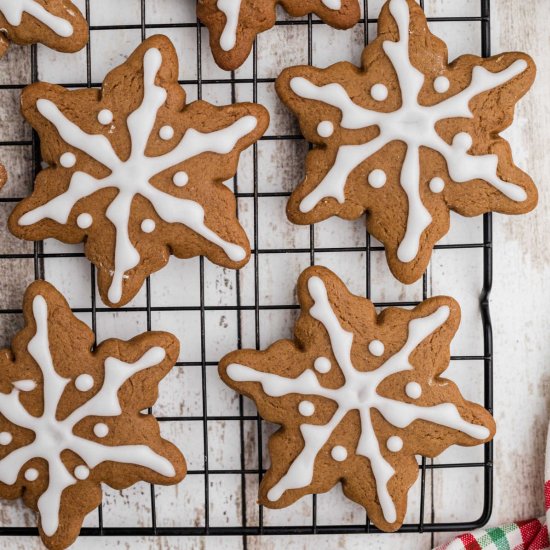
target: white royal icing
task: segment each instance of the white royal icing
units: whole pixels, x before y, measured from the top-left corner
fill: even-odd
[[[513,183],[503,181],[497,174],[498,156],[493,154],[470,155],[468,141],[461,137],[450,145],[437,134],[435,127],[438,121],[456,117],[473,118],[469,105],[470,100],[479,94],[506,83],[526,70],[528,64],[523,60],[517,60],[504,70],[494,73],[480,66],[473,67],[471,82],[463,91],[432,106],[423,106],[418,103],[418,96],[424,84],[425,76],[411,64],[409,57],[409,8],[406,0],[391,0],[389,6],[399,30],[399,40],[395,42],[387,40],[383,43],[383,48],[395,69],[401,91],[402,103],[400,108],[392,112],[379,112],[356,104],[340,84],[334,83],[318,86],[303,77],[294,77],[289,84],[294,93],[303,98],[317,100],[340,109],[342,115],[341,126],[346,129],[359,129],[374,125],[378,126],[380,131],[377,137],[363,144],[339,146],[334,164],[323,179],[300,203],[301,212],[311,212],[323,198],[332,197],[342,204],[345,200],[344,189],[349,176],[354,169],[393,140],[406,143],[407,150],[401,170],[400,183],[408,198],[408,213],[406,231],[397,252],[400,262],[410,262],[418,255],[420,237],[433,220],[422,201],[420,193],[421,171],[419,154],[421,146],[436,150],[446,161],[449,174],[454,181],[460,183],[476,179],[483,179],[513,201],[522,202],[528,197],[523,188]]]
[[[26,480],[31,481],[31,482],[36,480],[39,476],[39,471],[34,468],[29,468],[24,472],[24,476]]]
[[[383,355],[384,353],[385,347],[383,343],[379,340],[372,340],[369,344],[368,346],[369,352],[373,355],[378,357]]]
[[[156,226],[154,220],[150,219],[144,219],[141,224],[141,228],[143,232],[148,233],[149,233],[153,232]]]
[[[220,47],[225,51],[230,51],[235,47],[237,40],[237,33],[242,0],[218,0],[216,6],[225,16],[226,20],[224,28],[220,37]],[[321,0],[324,5],[330,9],[335,10],[341,9],[341,0]]]
[[[113,114],[110,110],[106,109],[102,109],[98,114],[97,118],[99,123],[103,125],[107,125],[111,123],[113,119]]]
[[[0,445],[4,446],[8,445],[12,442],[13,438],[12,434],[8,432],[1,432],[0,435]]]
[[[387,439],[386,445],[389,451],[394,452],[398,452],[402,449],[403,445],[403,443],[402,439],[398,436],[392,436]]]
[[[314,404],[309,401],[301,401],[299,404],[299,411],[302,416],[309,416],[313,415],[315,411],[315,407]]]
[[[334,10],[338,10],[341,9],[341,0],[321,0],[324,5],[330,9]]]
[[[109,427],[104,423],[98,423],[94,425],[93,430],[94,434],[99,438],[103,438],[107,436],[109,432]]]
[[[102,387],[97,393],[63,420],[57,420],[57,413],[59,404],[69,380],[60,376],[55,369],[49,345],[48,328],[48,304],[42,295],[36,295],[31,304],[37,332],[28,343],[27,350],[42,371],[44,408],[42,415],[38,417],[31,415],[20,401],[20,390],[16,387],[8,394],[0,393],[0,414],[14,425],[33,431],[36,437],[30,444],[16,449],[0,460],[0,482],[10,485],[14,484],[22,467],[32,458],[43,458],[48,464],[48,486],[37,502],[42,529],[47,536],[54,536],[59,526],[59,515],[61,498],[64,490],[78,481],[66,468],[60,456],[66,450],[70,450],[80,457],[90,469],[105,461],[132,464],[149,468],[166,477],[173,477],[176,473],[171,462],[145,445],[103,445],[73,434],[73,428],[84,419],[90,417],[118,416],[122,412],[117,393],[122,385],[136,373],[159,364],[166,356],[165,350],[160,347],[151,348],[134,363],[125,363],[110,356],[104,361],[105,375]],[[32,482],[34,475],[27,470],[24,477]]]
[[[164,140],[168,140],[172,139],[174,135],[174,131],[173,127],[166,125],[162,127],[161,127],[159,132],[159,136]]]
[[[93,221],[93,217],[88,213],[81,213],[77,218],[76,222],[78,227],[84,229],[88,228],[92,225]]]
[[[328,373],[331,369],[331,363],[329,359],[325,357],[318,357],[314,362],[314,367],[316,371],[322,374]]]
[[[94,380],[92,376],[88,374],[81,374],[76,378],[75,382],[75,386],[78,390],[82,392],[86,392],[93,388],[94,384]]]
[[[157,112],[166,101],[167,91],[154,83],[162,62],[162,54],[157,48],[151,48],[144,55],[144,97],[141,105],[126,118],[132,146],[129,158],[125,161],[119,158],[107,137],[100,134],[87,134],[65,116],[51,100],[39,99],[36,105],[40,113],[56,127],[62,139],[72,146],[81,150],[109,169],[111,174],[100,179],[79,170],[73,173],[69,187],[65,192],[19,218],[19,225],[27,226],[48,218],[65,225],[72,209],[79,200],[105,188],[117,188],[119,192],[106,210],[106,216],[113,224],[116,230],[114,266],[111,285],[108,292],[108,299],[113,303],[118,303],[122,296],[122,285],[125,274],[139,264],[141,257],[129,238],[129,223],[133,198],[139,194],[151,203],[159,217],[168,223],[182,223],[210,242],[220,247],[232,261],[242,261],[246,255],[245,249],[237,245],[227,242],[204,224],[205,213],[203,207],[193,200],[180,198],[165,192],[149,182],[154,176],[204,152],[227,154],[233,149],[239,140],[254,130],[257,125],[256,117],[249,115],[244,116],[223,129],[207,133],[203,133],[191,128],[187,130],[178,144],[168,153],[154,157],[146,156],[145,150],[155,123]]]
[[[435,177],[430,180],[429,185],[430,190],[434,193],[441,193],[445,187],[445,183],[443,179],[439,177]]]
[[[380,188],[384,186],[386,182],[387,177],[385,172],[381,169],[374,169],[369,173],[368,178],[368,183],[374,188]]]
[[[436,92],[440,93],[444,93],[448,90],[450,86],[450,82],[449,79],[443,76],[438,76],[434,81],[434,88]]]
[[[412,381],[408,383],[407,384],[405,388],[405,392],[408,397],[413,399],[417,399],[421,396],[422,392],[422,388],[420,384],[416,382]]]
[[[74,476],[78,479],[80,480],[84,480],[88,478],[90,473],[89,469],[85,466],[84,465],[80,465],[75,468],[74,472]]]
[[[220,38],[220,47],[225,51],[230,51],[235,47],[237,38],[237,31],[241,4],[241,0],[217,0],[217,8],[225,14],[226,22]]]
[[[173,182],[176,186],[180,187],[184,187],[188,182],[189,178],[187,173],[183,171],[179,171],[174,174],[173,178]]]
[[[387,88],[384,84],[378,83],[376,84],[375,84],[371,87],[370,92],[371,96],[377,101],[382,101],[386,99],[388,95],[388,90]]]
[[[36,387],[36,383],[32,380],[22,380],[18,381],[14,381],[12,385],[18,390],[24,392],[28,392],[33,391]]]
[[[10,25],[16,27],[20,25],[22,21],[23,14],[27,13],[48,27],[59,36],[64,37],[71,37],[74,31],[70,22],[58,16],[52,14],[45,9],[44,6],[34,0],[0,0],[0,11]]]
[[[62,167],[68,168],[73,167],[76,163],[76,157],[73,153],[69,152],[65,152],[67,153],[62,154],[60,158],[60,163]]]
[[[307,369],[294,379],[256,370],[240,364],[230,364],[227,368],[227,374],[232,380],[240,382],[259,382],[267,396],[278,397],[290,394],[309,396],[314,395],[334,400],[338,409],[325,425],[301,424],[300,429],[304,442],[303,449],[290,466],[287,472],[269,491],[267,496],[269,500],[277,502],[288,489],[307,487],[312,482],[316,457],[329,440],[337,427],[350,411],[358,410],[361,423],[361,432],[355,453],[369,459],[376,483],[378,498],[386,521],[393,524],[397,518],[395,505],[388,489],[388,482],[396,472],[380,452],[380,445],[372,424],[371,410],[376,409],[387,422],[400,429],[405,428],[417,420],[423,420],[461,431],[481,441],[491,434],[486,427],[464,421],[454,403],[444,403],[423,407],[379,395],[376,390],[381,383],[396,373],[414,370],[409,361],[410,356],[417,346],[446,322],[450,314],[449,306],[441,306],[435,311],[425,317],[411,320],[408,325],[408,337],[403,347],[375,370],[365,372],[356,370],[352,362],[351,354],[354,335],[342,327],[329,302],[326,287],[320,277],[312,276],[308,282],[308,290],[315,303],[308,313],[322,323],[328,334],[334,356],[345,378],[344,385],[335,389],[322,386],[313,369]]]
[[[331,136],[333,134],[334,130],[334,126],[332,122],[328,121],[322,121],[318,124],[317,129],[317,133],[322,137],[327,138]]]
[[[333,459],[340,462],[345,460],[346,459],[348,455],[347,451],[344,446],[336,445],[338,446],[334,446],[331,450],[331,455]]]

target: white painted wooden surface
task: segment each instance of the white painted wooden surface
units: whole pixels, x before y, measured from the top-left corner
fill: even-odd
[[[550,123],[549,90],[550,2],[546,0],[492,0],[492,52],[517,49],[532,53],[540,70],[534,89],[518,106],[515,127],[507,132],[518,164],[531,173],[538,184],[542,200],[536,212],[522,217],[495,216],[495,281],[492,300],[495,346],[495,415],[499,426],[495,444],[495,494],[492,525],[543,514],[543,454],[548,417],[550,366],[550,293],[546,287],[550,276],[550,255],[547,244],[550,228],[550,208],[545,177],[550,171],[547,149]],[[465,319],[453,348],[453,354],[482,352],[477,300],[480,285],[479,252],[441,252],[435,254],[430,273],[430,292],[451,294],[461,301]],[[248,538],[249,547],[266,549],[339,548],[427,549],[452,535],[394,535]],[[472,472],[460,470],[427,479],[434,498],[436,521],[475,519],[481,510],[481,480]],[[303,145],[267,142],[260,147],[260,191],[289,190],[300,175]],[[157,489],[158,525],[192,524],[203,521],[202,480],[190,475],[178,488]],[[309,263],[308,255],[262,256],[260,303],[294,303],[295,276]],[[198,305],[198,261],[175,261],[152,278],[153,304]],[[280,27],[260,37],[260,76],[275,76],[283,66],[306,61],[305,29]],[[81,538],[73,548],[215,549],[230,550],[243,547],[241,538],[101,538]],[[201,414],[200,372],[191,367],[174,372],[164,385],[155,412],[164,415]],[[308,230],[290,225],[284,217],[284,201],[268,199],[260,203],[260,248],[309,246]],[[106,488],[104,503],[105,525],[149,525],[148,487],[141,484],[121,493]],[[73,307],[89,307],[89,263],[83,259],[46,261],[46,276],[64,292]],[[92,40],[92,80],[97,81],[139,43],[140,31],[94,33]],[[363,38],[360,29],[341,33],[321,28],[315,31],[314,63],[323,66],[343,58],[357,62]],[[236,524],[239,520],[240,480],[212,476],[211,524]],[[171,330],[182,339],[184,361],[200,360],[198,316],[191,314],[153,315],[153,328]],[[207,360],[214,361],[236,345],[236,314],[216,311],[207,313]],[[67,57],[41,48],[39,62],[41,79],[62,82],[85,80],[85,57],[82,53]],[[32,261],[0,261],[0,298],[2,307],[19,307],[23,290],[33,276]],[[239,467],[238,447],[234,446],[236,426],[222,422],[209,425],[209,456],[212,467]],[[373,257],[373,299],[421,299],[421,286],[403,287],[390,277],[380,254]],[[479,53],[478,24],[434,24],[433,30],[448,41],[451,58],[463,52]],[[92,0],[92,24],[139,23],[139,0],[118,0],[116,12],[108,0]],[[363,222],[348,223],[332,220],[316,227],[316,244],[345,245],[364,243]],[[144,315],[107,313],[98,316],[98,339],[110,336],[129,337],[146,329]],[[206,264],[206,295],[208,304],[235,304],[235,274]],[[328,257],[318,253],[316,260],[337,270],[355,292],[364,292],[364,255],[350,254]],[[30,185],[28,153],[0,150],[12,178],[2,193],[6,196],[21,196]],[[202,464],[200,424],[162,426],[182,448],[192,469]],[[347,522],[362,521],[362,510],[342,500],[337,490],[319,499],[319,521]],[[17,91],[2,94],[0,139],[16,139],[30,134],[17,112]],[[291,334],[294,312],[261,312],[261,346]],[[192,3],[179,0],[149,0],[148,21],[166,22],[168,12],[174,21],[192,21]],[[208,380],[209,415],[230,414],[238,407],[233,395],[222,386],[212,368]],[[1,63],[1,82],[19,82],[29,79],[28,50],[15,47]],[[425,0],[429,15],[478,15],[479,0]],[[460,382],[468,399],[479,400],[480,365],[459,363],[451,367],[448,374]],[[271,88],[259,86],[259,98],[274,114],[271,133],[296,129],[290,117],[276,101]],[[481,239],[481,221],[456,218],[446,243]],[[305,499],[288,511],[266,512],[265,523],[309,522],[309,501]],[[17,503],[0,504],[0,525],[33,525],[34,516]],[[195,30],[168,32],[181,51],[195,52]],[[37,539],[0,537],[0,548],[23,549],[41,548]],[[481,460],[481,449],[452,449],[438,460]],[[230,101],[230,87],[204,86],[204,99],[221,103]],[[254,304],[252,264],[242,272],[243,304]],[[240,168],[239,190],[251,191],[251,154],[245,154]],[[6,344],[21,321],[17,316],[0,320],[0,344]],[[31,251],[31,246],[12,239],[2,230],[1,251]],[[196,78],[195,54],[181,55],[183,79]],[[243,344],[254,345],[253,314],[243,314]],[[224,76],[211,61],[204,39],[203,77]],[[252,202],[243,198],[239,207],[244,225],[252,232]],[[409,521],[418,521],[418,485],[411,492]],[[249,466],[256,466],[254,432],[251,425]],[[250,99],[250,86],[237,87],[238,100]],[[371,16],[377,16],[382,0],[370,1]],[[49,251],[73,248],[51,242],[45,248]],[[239,70],[241,77],[251,74],[249,63]],[[91,514],[85,525],[97,525],[97,515]],[[190,100],[197,94],[192,85],[186,87]],[[4,230],[7,209],[2,209],[0,223]],[[143,292],[133,303],[144,305]],[[251,478],[249,502],[254,500]]]

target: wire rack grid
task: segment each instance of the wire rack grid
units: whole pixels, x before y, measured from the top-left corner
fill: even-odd
[[[175,519],[165,523],[158,512],[160,488],[149,486],[139,493],[150,519],[132,524],[113,525],[100,506],[95,519],[86,523],[81,535],[236,535],[245,536],[267,534],[364,533],[379,532],[364,513],[355,511],[347,521],[326,521],[320,517],[320,496],[311,496],[299,522],[295,514],[283,521],[266,517],[269,512],[255,503],[255,492],[266,467],[265,444],[269,431],[247,401],[239,396],[234,414],[212,415],[208,400],[217,361],[207,351],[210,340],[216,337],[207,318],[211,312],[230,312],[235,320],[235,344],[239,347],[249,345],[265,348],[266,321],[261,315],[268,310],[290,312],[290,326],[297,312],[295,303],[276,302],[262,303],[262,257],[269,255],[305,255],[308,264],[322,263],[328,254],[358,253],[363,265],[365,295],[373,300],[372,275],[377,258],[383,256],[383,248],[364,231],[364,242],[357,246],[327,246],[319,241],[315,226],[308,227],[308,246],[261,247],[261,236],[266,219],[259,211],[262,199],[286,200],[289,191],[263,191],[259,182],[265,156],[258,153],[265,142],[304,142],[299,134],[275,132],[265,136],[251,150],[247,165],[251,176],[251,189],[241,190],[242,171],[232,184],[239,199],[238,214],[243,215],[243,203],[252,219],[249,225],[253,254],[247,277],[220,269],[223,274],[234,278],[234,303],[209,304],[207,300],[209,263],[197,259],[199,303],[191,306],[157,305],[149,278],[142,301],[114,311],[119,320],[127,313],[141,315],[143,329],[159,329],[155,320],[172,312],[195,312],[200,351],[197,361],[181,360],[174,369],[193,369],[200,374],[200,409],[195,415],[156,415],[161,423],[200,426],[196,432],[202,440],[202,466],[191,468],[183,486],[196,475],[203,480],[196,508],[202,510],[200,517],[186,524]],[[437,532],[469,530],[483,525],[490,517],[492,505],[492,472],[493,446],[485,445],[480,460],[436,461],[420,459],[414,519],[402,525],[401,532]],[[236,72],[210,78],[203,74],[206,30],[196,21],[181,23],[148,22],[148,12],[156,1],[136,0],[139,4],[140,23],[95,25],[92,18],[90,27],[92,38],[85,51],[85,81],[65,83],[68,88],[101,86],[93,77],[92,60],[95,34],[105,31],[138,31],[142,39],[157,32],[176,33],[182,29],[196,33],[196,78],[183,78],[180,82],[187,90],[194,89],[198,99],[202,98],[206,86],[229,85],[231,101],[237,101],[239,86],[247,85],[253,101],[261,101],[259,87],[273,84],[274,78],[261,76],[259,69],[260,58],[258,45],[254,44],[249,75]],[[479,263],[482,281],[477,308],[481,310],[481,331],[476,334],[483,342],[482,353],[452,355],[452,362],[476,362],[481,365],[482,399],[486,408],[492,412],[492,336],[488,301],[492,283],[492,217],[489,213],[483,217],[481,240],[437,245],[436,250],[449,251],[479,250],[482,256]],[[479,518],[436,521],[437,504],[433,489],[433,475],[472,469],[479,473],[481,484],[475,497],[483,504]],[[83,252],[49,247],[41,242],[23,252],[0,250],[0,267],[14,260],[33,262],[33,277],[51,279],[56,267],[50,268],[48,262],[57,261],[54,265],[63,268],[69,260],[83,258]],[[234,422],[238,428],[233,442],[238,448],[232,467],[216,464],[212,457],[212,442],[218,436],[209,428],[212,422]],[[237,481],[238,491],[229,497],[236,505],[236,521],[232,524],[216,524],[212,515],[217,505],[213,479],[232,475]],[[478,26],[482,56],[490,55],[490,0],[479,0],[479,16],[428,17],[430,22],[466,23]],[[96,289],[95,268],[88,269],[90,304],[73,310],[89,322],[96,333],[102,323],[101,315],[113,312],[101,303]],[[10,152],[22,148],[28,151],[26,169],[35,173],[41,167],[38,136],[29,134],[29,139],[4,139],[0,141],[0,150]],[[324,23],[310,16],[302,19],[278,18],[277,27],[298,27],[305,30],[307,63],[314,62],[314,31]],[[374,300],[377,307],[398,306],[409,307],[428,297],[431,284],[429,274],[424,274],[419,299]],[[365,15],[356,29],[365,45],[369,40],[369,27],[374,28],[377,19],[369,17],[369,0],[362,0]],[[38,81],[40,65],[39,48],[33,46],[24,50],[30,57],[30,82]],[[35,526],[0,525],[0,535],[37,535]],[[0,94],[18,93],[28,82],[0,84]],[[7,212],[21,197],[1,194],[0,204]],[[2,307],[0,315],[20,318],[21,310],[16,307]],[[94,0],[84,0],[82,7],[89,21]],[[251,335],[243,332],[249,321],[254,328]],[[255,457],[252,466],[249,459],[251,440]],[[187,442],[181,446],[184,452],[191,443]],[[430,475],[432,488],[427,487]]]

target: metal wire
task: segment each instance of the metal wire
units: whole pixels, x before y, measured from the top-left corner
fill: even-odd
[[[365,254],[366,274],[366,297],[371,298],[371,255],[384,249],[380,246],[373,246],[367,232],[365,246],[335,247],[318,247],[315,243],[314,226],[310,227],[308,248],[260,249],[258,235],[260,220],[258,214],[259,200],[265,197],[287,197],[289,192],[259,192],[258,177],[259,165],[257,143],[253,147],[253,193],[239,192],[239,180],[235,177],[235,191],[238,198],[252,199],[254,223],[252,257],[254,264],[254,305],[242,305],[241,280],[236,275],[236,305],[211,306],[205,305],[204,260],[200,258],[200,302],[198,306],[156,306],[152,303],[150,281],[146,281],[146,305],[120,308],[120,312],[146,312],[147,330],[151,329],[152,312],[199,311],[201,334],[200,339],[201,361],[177,363],[177,366],[199,367],[201,371],[202,412],[200,416],[158,417],[160,422],[201,422],[204,450],[204,469],[189,470],[188,475],[204,475],[204,525],[163,527],[157,525],[154,486],[150,488],[151,510],[150,527],[104,527],[101,505],[98,511],[98,527],[82,529],[82,535],[97,536],[164,535],[241,535],[246,547],[246,536],[266,534],[312,534],[375,533],[380,532],[368,519],[358,524],[324,525],[319,523],[317,515],[317,498],[312,496],[312,516],[310,525],[264,525],[263,508],[259,506],[257,523],[249,524],[249,507],[258,505],[247,500],[246,485],[248,475],[257,476],[260,481],[264,471],[262,451],[264,445],[262,423],[259,415],[245,415],[242,396],[239,400],[238,415],[224,416],[208,415],[207,390],[207,369],[218,363],[206,360],[206,344],[208,337],[205,316],[208,311],[235,311],[237,322],[237,344],[242,345],[241,323],[243,311],[254,312],[256,348],[260,348],[261,310],[296,310],[297,304],[260,305],[260,257],[264,254],[309,254],[310,265],[314,265],[318,253],[361,252]],[[419,522],[402,525],[400,532],[441,532],[470,530],[481,526],[489,520],[492,506],[493,444],[485,444],[484,461],[437,464],[423,458],[419,465],[421,490]],[[483,476],[483,492],[476,497],[483,500],[483,512],[476,521],[434,522],[436,504],[431,500],[429,521],[424,521],[427,512],[426,495],[426,480],[428,472],[443,472],[457,468],[480,469]],[[483,219],[483,242],[437,245],[438,250],[483,249],[483,288],[480,298],[483,326],[484,355],[455,355],[450,358],[456,361],[478,360],[484,364],[484,405],[491,413],[493,404],[493,383],[492,379],[493,357],[489,296],[492,284],[492,216],[486,213]],[[197,64],[197,80],[180,80],[183,85],[196,86],[198,99],[202,98],[203,86],[209,84],[230,84],[232,100],[236,99],[236,84],[252,84],[253,102],[258,101],[258,84],[272,83],[275,79],[258,77],[258,60],[256,43],[253,48],[252,78],[237,78],[233,71],[225,78],[203,79],[201,49],[203,41],[203,28],[199,23],[163,24],[146,22],[146,0],[141,0],[141,23],[134,25],[90,26],[91,33],[102,30],[139,29],[144,40],[148,29],[196,28]],[[210,474],[235,474],[241,477],[241,522],[240,526],[215,526],[210,524],[210,507],[211,499],[209,479]],[[209,467],[208,422],[217,420],[239,422],[239,439],[241,450],[239,469],[214,469]],[[481,55],[490,56],[490,0],[480,0],[481,15],[477,17],[444,17],[427,19],[439,22],[474,22],[480,25]],[[0,253],[0,261],[30,258],[34,261],[35,278],[44,278],[44,259],[83,257],[81,253],[45,253],[42,242],[36,242],[33,253]],[[245,422],[256,422],[258,468],[247,468],[245,461]],[[324,24],[311,16],[301,20],[278,21],[277,26],[307,26],[308,63],[312,63],[314,27]],[[37,135],[33,131],[32,140],[0,140],[0,147],[15,146],[32,148],[33,176],[40,167],[40,153]],[[91,308],[73,308],[73,312],[90,313],[92,330],[96,331],[97,313],[114,310],[96,305],[95,268],[91,265]],[[86,82],[65,84],[66,88],[97,87],[102,83],[92,81],[91,60],[91,44],[86,46]],[[37,529],[24,527],[0,527],[0,535],[38,535]],[[38,80],[37,47],[30,48],[32,83]],[[376,307],[417,305],[415,301],[375,302]],[[290,135],[263,136],[262,140],[302,140],[302,136]],[[377,19],[363,18],[359,24],[363,28],[364,42],[368,44],[368,24],[376,23]],[[26,83],[0,85],[0,91],[23,89]],[[2,308],[0,314],[21,314],[21,308]],[[422,279],[423,299],[428,298],[428,281],[425,274]],[[85,15],[89,20],[91,0],[85,0]],[[0,203],[15,203],[21,198],[0,198]],[[368,15],[368,0],[363,0],[364,13]]]

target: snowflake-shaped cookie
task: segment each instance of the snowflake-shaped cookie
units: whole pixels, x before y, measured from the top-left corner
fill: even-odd
[[[34,240],[54,237],[67,243],[86,241],[85,254],[99,268],[99,287],[103,300],[110,305],[124,305],[137,293],[146,277],[166,264],[171,253],[183,259],[203,254],[217,264],[238,269],[249,260],[250,250],[247,237],[237,218],[234,194],[222,183],[235,175],[240,152],[258,139],[267,127],[269,114],[262,106],[247,103],[216,107],[200,100],[185,106],[185,93],[177,82],[178,62],[172,43],[165,36],[155,36],[143,42],[125,63],[108,74],[101,90],[68,91],[58,86],[40,83],[26,88],[22,97],[22,112],[40,135],[43,159],[52,166],[38,174],[34,193],[17,206],[10,219],[10,229],[18,237]]]
[[[468,217],[491,211],[516,214],[533,210],[537,201],[536,189],[530,177],[513,164],[509,145],[498,134],[512,122],[515,103],[525,94],[534,79],[535,67],[529,56],[519,53],[508,53],[485,59],[467,54],[448,64],[446,44],[430,33],[423,11],[413,0],[389,0],[380,13],[378,38],[364,49],[361,69],[345,61],[323,70],[305,66],[285,69],[276,84],[279,95],[298,117],[303,135],[317,146],[308,154],[305,178],[292,195],[288,207],[289,219],[298,224],[314,223],[333,216],[354,220],[367,211],[367,226],[370,233],[384,244],[390,268],[396,277],[406,283],[415,282],[425,271],[434,245],[449,229],[450,209]]]
[[[113,339],[105,341],[92,352],[94,333],[73,315],[67,303],[54,287],[43,281],[33,283],[26,291],[23,308],[26,325],[13,341],[12,349],[0,350],[0,497],[11,499],[22,497],[29,507],[39,512],[40,534],[48,548],[63,548],[71,544],[78,535],[85,515],[101,503],[101,482],[120,490],[140,481],[162,484],[175,484],[184,477],[186,470],[184,458],[175,446],[160,437],[158,422],[152,415],[141,412],[156,401],[159,382],[176,362],[179,348],[178,340],[169,333],[155,332],[143,334],[127,342]]]
[[[62,52],[75,52],[83,48],[88,40],[88,27],[85,19],[71,0],[0,0],[0,56],[4,54],[8,47],[10,40],[18,44],[42,43],[49,47]]]
[[[265,351],[245,350],[233,352],[221,360],[219,369],[223,380],[230,386],[254,400],[263,418],[283,426],[269,439],[271,466],[260,485],[260,502],[269,507],[284,508],[306,494],[326,492],[340,480],[346,496],[365,507],[373,524],[391,532],[401,526],[406,510],[407,492],[418,477],[417,454],[434,457],[452,444],[474,445],[489,441],[495,433],[494,421],[488,412],[480,406],[464,400],[454,383],[440,377],[450,360],[450,342],[459,324],[460,312],[458,304],[452,298],[436,297],[425,301],[413,310],[391,308],[378,315],[369,300],[351,294],[337,277],[326,268],[312,267],[303,272],[297,284],[302,313],[297,322],[294,341],[278,341]]]
[[[301,17],[308,14],[315,14],[328,24],[339,29],[345,29],[354,25],[360,18],[359,0],[197,0],[197,17],[208,27],[210,34],[210,43],[214,58],[219,66],[226,70],[233,70],[239,67],[249,55],[254,41],[257,35],[273,27],[276,21],[276,8],[279,3],[292,17]]]

